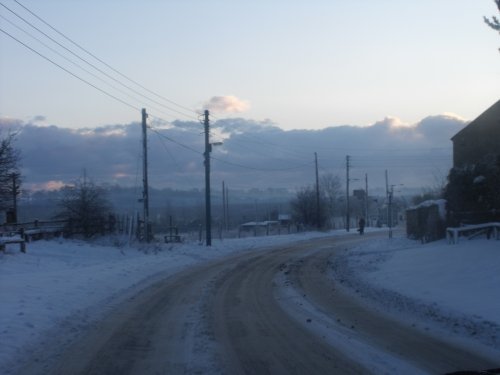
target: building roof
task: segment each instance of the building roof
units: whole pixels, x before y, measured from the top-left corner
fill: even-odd
[[[467,132],[476,129],[476,128],[493,127],[495,124],[500,127],[500,100],[499,100],[480,115],[452,137],[451,140],[453,141],[455,137],[460,136],[463,132]]]

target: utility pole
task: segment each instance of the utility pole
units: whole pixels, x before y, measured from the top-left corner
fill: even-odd
[[[346,229],[348,233],[350,230],[350,216],[349,187],[349,182],[350,180],[349,175],[350,161],[350,157],[348,154],[346,157]]]
[[[317,153],[316,152],[314,153],[315,157],[315,166],[316,186],[316,205],[317,225],[318,229],[321,229],[321,223],[320,202],[320,196],[319,181],[318,168],[318,164]]]
[[[226,230],[230,229],[229,228],[230,217],[229,216],[229,193],[228,188],[226,185],[225,196],[225,203],[226,221]]]
[[[143,149],[143,216],[144,224],[143,222],[144,232],[144,239],[148,244],[150,241],[149,213],[149,199],[148,176],[148,168],[147,145],[147,125],[146,120],[148,116],[145,109],[143,107],[142,112],[142,127]]]
[[[205,109],[204,114],[204,121],[205,143],[204,161],[205,169],[205,196],[206,210],[205,214],[206,228],[206,246],[211,246],[211,213],[210,190],[210,159],[211,145],[209,139],[209,111]]]
[[[19,187],[17,183],[18,174],[14,173],[11,174],[12,181],[12,185],[13,203],[13,222],[16,223],[18,222],[18,216],[17,211],[18,213],[17,204],[17,196],[19,193]]]
[[[369,174],[365,173],[365,221],[368,227],[369,219],[368,220],[369,213],[369,206],[368,187],[368,175]]]
[[[392,238],[392,231],[391,227],[392,215],[391,211],[392,207],[392,193],[389,189],[388,175],[388,171],[386,169],[385,172],[386,187],[387,207],[387,223],[389,230],[389,238]]]
[[[222,226],[224,230],[227,230],[227,222],[226,203],[226,198],[225,181],[222,181],[222,201],[223,217],[223,221]]]
[[[388,220],[389,226],[389,238],[393,239],[392,238],[392,220],[393,222],[392,215],[393,217],[392,203],[394,191],[393,185],[392,184],[389,193],[388,204],[389,216]]]

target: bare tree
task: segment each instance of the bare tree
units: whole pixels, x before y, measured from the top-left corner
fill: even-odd
[[[21,176],[19,168],[20,160],[20,151],[14,147],[15,134],[10,133],[0,140],[0,210],[6,210],[12,213],[14,215],[10,219],[15,222],[17,220],[16,215],[16,204],[17,196],[20,192]]]
[[[334,215],[336,207],[336,203],[340,194],[342,188],[341,185],[341,181],[339,177],[332,174],[332,173],[323,174],[320,178],[320,191],[323,198],[324,204],[325,216],[331,219]]]
[[[498,31],[500,34],[500,23],[499,19],[495,16],[492,16],[491,19],[484,17],[484,20],[486,24],[494,30]],[[494,0],[495,4],[496,3],[499,13],[500,13],[500,0]]]
[[[79,181],[73,186],[67,186],[63,188],[63,197],[59,205],[61,210],[57,215],[58,218],[68,220],[66,231],[71,234],[76,233],[83,234],[84,237],[89,238],[97,234],[103,234],[105,231],[105,227],[111,212],[110,204],[106,198],[104,189],[85,179]]]
[[[307,226],[322,227],[326,220],[326,210],[320,209],[319,216],[317,210],[316,189],[311,186],[308,186],[298,191],[296,196],[290,203],[293,214],[294,220]],[[325,208],[326,204],[324,196],[320,195],[320,206]],[[318,217],[320,221],[318,224]]]

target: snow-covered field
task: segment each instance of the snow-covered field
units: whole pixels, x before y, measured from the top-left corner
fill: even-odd
[[[94,322],[127,298],[161,278],[190,266],[222,257],[232,253],[324,236],[345,235],[345,232],[301,234],[214,241],[211,248],[193,244],[162,244],[143,247],[114,246],[113,240],[91,244],[79,241],[65,240],[40,241],[28,244],[26,254],[20,253],[17,245],[8,245],[6,253],[0,253],[0,373],[7,374],[21,364],[33,346],[44,345],[48,334],[57,328],[69,333],[66,341],[70,342]],[[348,289],[357,290],[369,301],[377,300],[408,319],[415,319],[415,314],[425,322],[449,329],[468,341],[472,338],[493,351],[500,348],[500,241],[480,239],[449,245],[443,241],[425,245],[402,238],[373,240],[361,247],[348,251],[333,264],[334,276]]]

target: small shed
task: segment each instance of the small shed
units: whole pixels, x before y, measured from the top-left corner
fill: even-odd
[[[409,238],[420,240],[424,243],[437,240],[445,237],[446,205],[446,200],[442,199],[438,200],[431,200],[423,202],[417,206],[407,209],[406,214],[407,221],[406,222],[408,239]]]

